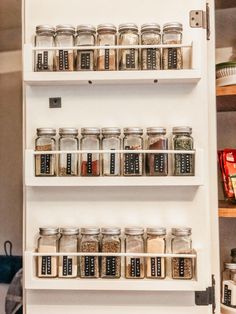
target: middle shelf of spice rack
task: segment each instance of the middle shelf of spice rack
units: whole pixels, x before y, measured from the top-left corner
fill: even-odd
[[[111,151],[99,150],[93,150],[63,151],[35,151],[29,149],[25,151],[25,186],[64,186],[79,186],[105,186],[103,187],[112,186],[148,186],[152,187],[165,186],[196,186],[196,187],[204,185],[203,168],[203,149],[198,149],[193,151],[157,150],[135,150],[135,153],[165,153],[172,154],[176,153],[195,154],[195,176],[137,176],[95,176],[91,177],[79,176],[55,176],[47,177],[35,176],[34,172],[35,170],[35,165],[34,156],[40,154],[55,154],[57,155],[67,153],[77,154],[92,153],[100,154],[111,153]],[[113,150],[112,153],[134,153],[134,151],[124,150]]]

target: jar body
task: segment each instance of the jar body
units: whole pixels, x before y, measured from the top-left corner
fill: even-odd
[[[35,155],[35,176],[55,176],[56,174],[56,155],[54,154],[42,154],[40,155]],[[35,150],[38,151],[52,151],[56,149],[56,143],[55,138],[49,135],[44,135],[37,137],[35,141]]]
[[[143,173],[143,154],[141,153],[124,153],[123,162],[123,175],[126,176],[141,176]],[[126,150],[142,150],[143,148],[143,139],[140,135],[130,134],[131,135],[126,135],[123,142],[123,149]]]
[[[77,176],[78,174],[78,154],[69,153],[67,154],[60,154],[59,157],[59,176]],[[78,140],[77,136],[71,135],[62,135],[59,140],[59,150],[64,151],[68,150],[69,151],[78,150],[79,146]]]
[[[164,48],[163,51],[163,57],[162,55],[163,63],[163,69],[166,70],[172,69],[176,69],[178,70],[183,69],[183,55],[182,48]],[[163,44],[169,44],[167,45],[174,44],[182,44],[182,32],[176,30],[172,30],[164,31],[163,29]]]
[[[136,257],[126,257],[125,260],[125,274],[127,279],[140,279],[144,278],[144,270],[145,264],[144,257],[138,257],[134,256]],[[126,235],[125,242],[125,252],[128,253],[144,253],[145,250],[144,241],[143,235]]]
[[[37,34],[35,38],[35,46],[40,48],[42,47],[42,50],[37,50],[35,53],[35,71],[53,71],[54,67],[54,56],[55,54],[53,50],[44,50],[43,48],[46,47],[54,47],[54,38],[53,34]]]
[[[141,52],[141,64],[142,70],[160,70],[161,68],[161,49],[157,48],[143,48]],[[150,30],[142,33],[141,38],[141,44],[144,45],[157,45],[161,44],[161,36],[159,32]]]
[[[86,256],[81,256],[80,261],[80,274],[81,278],[99,278],[99,260],[98,256],[88,256],[84,255]],[[83,252],[91,253],[95,253],[99,252],[99,240],[98,235],[82,235],[81,240],[80,247],[80,251]]]
[[[103,175],[106,176],[119,176],[121,171],[121,162],[120,153],[103,153],[102,166],[103,164]],[[121,140],[119,136],[120,135],[104,135],[102,141],[102,149],[105,150],[120,150],[121,148]]]
[[[81,176],[99,176],[100,174],[100,154],[92,153],[83,153],[81,159]],[[100,141],[99,136],[95,135],[84,135],[81,140],[81,150],[99,150],[100,148]]]
[[[121,257],[109,256],[103,256],[102,258],[101,273],[101,277],[104,278],[120,278],[121,274]],[[121,241],[119,235],[103,235],[101,245],[101,251],[104,253],[120,253],[121,251]]]
[[[194,162],[195,164],[194,154],[174,154],[174,175],[177,176],[194,176],[195,171]],[[187,133],[183,133],[185,134],[176,134],[173,139],[173,149],[176,150],[193,150],[194,146],[194,142],[192,137]]]
[[[227,306],[229,307],[236,308],[236,269],[228,269],[226,268],[223,273],[222,276],[222,303]]]
[[[72,278],[77,277],[78,271],[78,260],[77,256],[70,256],[69,254],[64,256],[59,256],[59,277],[66,278]],[[76,235],[62,235],[59,242],[59,252],[72,253],[76,253],[78,250],[78,236]]]
[[[146,277],[149,278],[160,279],[164,279],[166,276],[166,261],[165,257],[147,257],[146,262]],[[166,253],[166,241],[165,236],[161,236],[148,234],[147,236],[146,245],[146,249],[147,253]]]
[[[131,49],[120,49],[119,58],[119,69],[122,70],[139,70],[139,49],[133,48],[129,48]],[[139,45],[139,37],[138,32],[131,30],[125,30],[120,32],[119,37],[119,45]]]
[[[74,69],[74,54],[73,50],[58,49],[57,51],[56,49],[56,70],[59,71],[73,71]],[[55,40],[56,47],[60,48],[61,47],[73,47],[74,45],[74,37],[72,34],[66,33],[57,33]]]
[[[93,48],[92,50],[92,46],[95,46],[96,39],[95,38],[95,34],[91,32],[81,32],[77,34],[76,41],[75,40],[76,46],[91,46],[91,49],[83,50],[79,50],[77,51],[76,62],[76,70],[79,71],[94,71],[95,69],[95,54]]]
[[[100,49],[98,50],[97,63],[97,70],[102,71],[112,71],[117,70],[117,54],[116,49]],[[116,32],[115,34],[114,31],[110,31],[106,30],[107,31],[102,31],[98,32],[98,38],[97,36],[98,46],[115,46],[117,42]]]

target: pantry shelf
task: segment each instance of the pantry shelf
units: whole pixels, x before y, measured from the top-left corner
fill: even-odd
[[[216,93],[217,97],[217,111],[219,112],[236,111],[236,85],[229,85],[231,86],[217,87]]]
[[[230,204],[224,201],[219,201],[219,217],[226,218],[236,218],[236,204]]]

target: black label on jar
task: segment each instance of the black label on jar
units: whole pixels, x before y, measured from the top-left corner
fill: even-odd
[[[140,162],[141,154],[130,153],[126,153],[128,154],[125,154],[125,174],[140,174]],[[125,149],[125,150],[129,150],[130,148],[130,146],[126,146]]]
[[[154,172],[156,172],[163,173],[165,169],[165,164],[166,154],[155,154],[154,157]]]
[[[184,277],[185,275],[185,258],[179,258],[179,277]]]
[[[72,274],[72,264],[73,266],[72,258],[68,258],[67,256],[63,256],[63,276],[71,276]]]
[[[149,70],[156,69],[157,66],[156,65],[157,60],[156,57],[156,49],[154,48],[148,48],[147,51],[147,59],[146,61],[147,65],[147,69]]]
[[[40,170],[41,174],[50,174],[50,169],[51,159],[51,155],[49,154],[42,154],[40,158]]]
[[[139,154],[133,154],[134,156],[134,162],[135,170],[135,174],[139,174],[140,172],[140,161],[141,155]]]
[[[232,296],[231,295],[231,291],[228,287],[228,285],[224,285],[224,301],[223,301],[225,305],[230,306],[231,306],[231,300]]]
[[[42,55],[42,53],[38,53],[37,56],[37,70],[42,70],[43,66]]]
[[[84,273],[85,271],[85,276],[94,276],[95,274],[95,257],[87,256],[84,257],[85,262],[85,266]]]
[[[130,276],[133,277],[140,277],[141,273],[140,272],[140,258],[131,258],[131,263]]]
[[[91,62],[92,52],[88,51],[84,51],[80,52],[80,57],[81,69],[84,70],[91,70],[90,66]]]
[[[69,70],[69,55],[68,51],[64,51],[64,64],[65,70]]]
[[[72,158],[72,154],[67,154],[67,163],[66,170],[66,174],[70,175],[71,173]]]
[[[88,153],[87,156],[87,174],[92,174],[92,153]]]
[[[43,256],[42,259],[42,266],[41,271],[42,275],[51,275],[52,273],[52,269],[51,256]]]
[[[43,54],[43,66],[44,70],[48,70],[48,51],[44,51]]]
[[[160,257],[156,257],[158,258],[151,258],[151,276],[156,277],[161,277],[162,269],[162,263],[161,265],[162,258]]]
[[[132,69],[136,67],[135,56],[136,58],[136,50],[134,49],[130,49],[128,53],[126,55],[126,68],[128,69]]]
[[[168,48],[168,69],[177,69],[177,48]]]
[[[110,66],[110,54],[109,49],[105,49],[105,70],[109,70]]]
[[[116,274],[116,257],[106,257],[106,275],[109,276],[115,276]]]
[[[113,175],[115,174],[115,164],[116,158],[115,153],[111,153],[110,156],[110,174]]]
[[[63,50],[59,50],[59,70],[62,71],[63,70],[64,58],[63,60],[64,57]]]
[[[180,172],[181,174],[190,173],[192,172],[191,166],[192,156],[189,154],[180,154]]]

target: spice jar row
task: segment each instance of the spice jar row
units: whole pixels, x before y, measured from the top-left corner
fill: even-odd
[[[146,129],[147,137],[144,144],[143,129],[137,127],[123,128],[124,137],[122,146],[121,132],[120,128],[110,127],[101,129],[97,128],[81,128],[81,135],[82,135],[79,146],[78,129],[74,128],[63,128],[59,129],[59,135],[58,148],[62,151],[70,151],[70,153],[60,153],[57,161],[56,154],[35,154],[35,176],[78,176],[80,172],[80,176],[118,176],[122,175],[127,176],[141,176],[145,174],[149,176],[167,176],[169,172],[168,169],[168,153],[135,153],[136,150],[168,150],[168,138],[166,135],[166,129],[162,127],[151,127]],[[173,167],[173,175],[178,176],[194,176],[195,161],[194,154],[184,153],[175,154],[171,155]],[[172,131],[172,148],[175,150],[194,150],[194,143],[191,135],[192,131],[192,127],[174,127]],[[35,151],[51,151],[56,150],[56,130],[51,128],[38,128],[35,146]],[[77,151],[80,147],[81,151],[97,150],[112,151],[109,153],[71,153],[71,151]],[[123,149],[124,150],[134,151],[134,153],[129,152],[121,154],[114,151]]]
[[[38,256],[37,277],[55,278],[53,277],[74,278],[79,276],[82,278],[121,278],[121,266],[123,261],[121,256],[95,256],[98,252],[114,254],[123,252],[133,254],[125,257],[124,268],[124,277],[128,279],[144,279],[142,278],[165,279],[168,273],[174,279],[193,279],[195,270],[195,266],[194,259],[190,257],[175,257],[168,259],[165,257],[148,257],[138,256],[137,254],[147,253],[154,254],[164,254],[169,251],[175,254],[192,254],[191,228],[172,228],[170,249],[167,251],[167,238],[166,229],[162,227],[157,227],[147,228],[146,233],[146,237],[144,237],[144,229],[139,227],[125,228],[124,251],[121,236],[121,228],[113,227],[102,228],[100,233],[100,229],[96,227],[81,228],[81,237],[79,238],[79,228],[62,228],[59,233],[59,228],[40,228],[40,233],[37,250],[40,253],[48,253],[47,256]],[[70,253],[82,252],[86,254],[79,257],[70,255]],[[58,252],[66,253],[58,257],[49,255]],[[167,270],[169,264],[171,269]]]
[[[138,26],[133,23],[120,24],[118,28],[118,36],[116,26],[112,24],[101,24],[96,27],[88,24],[78,25],[77,29],[71,25],[58,25],[55,27],[48,25],[40,25],[36,26],[35,46],[40,49],[36,50],[35,63],[35,71],[92,71],[96,70],[101,71],[128,70],[154,70],[183,69],[183,55],[181,47],[170,48],[141,48],[143,49],[132,48],[132,46],[143,45],[159,45],[182,44],[182,37],[183,27],[181,23],[173,22],[164,24],[162,34],[160,25],[156,23],[146,23],[141,26],[141,34]],[[117,44],[121,46],[130,46],[130,48],[120,49],[109,49],[109,46],[116,46]],[[80,47],[78,50],[66,49],[66,47]],[[92,49],[95,45],[103,47],[102,49]],[[59,47],[54,51],[46,48]]]

